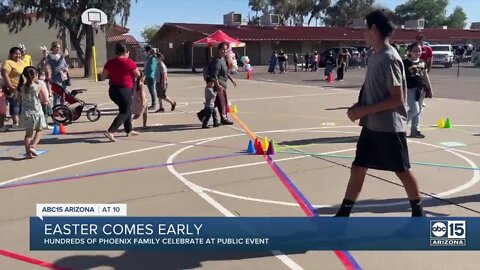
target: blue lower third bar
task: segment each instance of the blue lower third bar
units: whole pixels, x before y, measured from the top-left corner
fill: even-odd
[[[30,217],[30,250],[161,250],[184,251],[257,251],[278,250],[294,252],[303,252],[311,250],[480,250],[480,218],[446,218],[442,219],[428,218],[330,218],[325,217],[301,218],[267,217],[263,218],[191,217],[116,217],[112,218],[98,217],[93,218],[77,217],[60,217],[40,219],[36,217]]]

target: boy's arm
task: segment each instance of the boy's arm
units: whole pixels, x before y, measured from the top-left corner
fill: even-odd
[[[350,120],[355,121],[364,117],[368,115],[393,109],[403,104],[404,104],[405,98],[403,88],[403,70],[402,72],[403,65],[401,65],[401,61],[393,60],[387,68],[387,80],[391,86],[389,90],[390,96],[385,100],[375,104],[364,106],[358,106],[350,108],[347,113]]]
[[[426,97],[428,98],[432,98],[433,96],[433,92],[430,81],[429,76],[426,70],[423,77],[423,80],[426,91]]]

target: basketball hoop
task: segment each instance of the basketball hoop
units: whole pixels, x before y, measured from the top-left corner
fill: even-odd
[[[95,22],[91,22],[91,25],[94,30],[98,30],[100,26],[100,22],[94,21]]]

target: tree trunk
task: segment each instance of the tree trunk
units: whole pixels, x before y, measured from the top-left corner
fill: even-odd
[[[93,45],[92,34],[93,29],[92,28],[88,26],[86,30],[86,37],[85,35],[86,43],[85,55],[84,64],[84,78],[86,78],[90,77],[93,73],[93,69],[92,60],[93,56],[92,45]]]

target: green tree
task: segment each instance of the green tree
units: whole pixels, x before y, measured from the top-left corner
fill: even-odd
[[[446,25],[450,28],[458,28],[463,29],[466,27],[467,23],[466,24],[467,18],[467,16],[462,7],[458,6],[454,9],[454,10],[452,14],[448,17],[446,21]]]
[[[36,20],[42,19],[49,24],[50,28],[58,29],[59,37],[68,32],[72,45],[76,51],[78,59],[84,66],[84,76],[88,78],[91,74],[92,44],[92,28],[86,25],[82,24],[80,15],[89,8],[96,8],[102,10],[107,14],[110,24],[114,23],[115,18],[119,18],[121,25],[125,26],[130,14],[130,0],[113,0],[109,1],[91,0],[8,0],[6,3],[12,11],[9,15],[8,21],[9,31],[17,33],[29,24],[32,24],[33,20],[31,16],[27,16],[28,13],[37,12]],[[81,41],[85,38],[85,50],[81,45]]]
[[[329,0],[315,0],[317,1],[313,1],[313,6],[311,10],[309,19],[308,20],[308,25],[310,25],[311,21],[314,19],[319,20],[317,19],[322,19],[322,15],[324,16],[327,10],[330,6],[331,5],[331,1]]]
[[[156,25],[152,25],[154,26],[148,26],[143,29],[141,33],[141,35],[145,42],[149,43],[150,42],[151,42],[155,35],[161,27],[162,26]]]
[[[0,23],[7,23],[7,17],[10,11],[10,10],[9,6],[5,5],[2,3],[0,3]]]
[[[248,4],[251,9],[251,10],[255,12],[255,17],[258,18],[259,17],[258,14],[260,11],[264,12],[268,10],[269,5],[269,1],[267,0],[249,0],[249,4]]]
[[[358,18],[364,18],[371,10],[372,5],[374,5],[375,0],[339,0],[332,6],[326,9],[326,15],[324,19],[325,24],[331,26],[349,26],[353,19]]]
[[[400,24],[404,24],[406,20],[425,19],[425,28],[442,26],[446,20],[446,8],[449,2],[448,0],[409,0],[404,4],[400,5],[395,8],[395,12],[398,18],[397,23]]]

